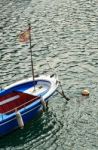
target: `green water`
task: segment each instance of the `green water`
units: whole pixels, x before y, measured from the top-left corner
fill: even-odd
[[[32,76],[31,75],[30,53],[28,44],[21,44],[19,41],[18,36],[21,31],[26,29],[28,20],[32,21],[31,22],[32,28],[32,44],[36,44],[35,45],[32,50],[33,52],[33,58],[34,62],[35,74],[47,73],[51,73],[53,71],[57,73],[62,84],[66,95],[71,99],[66,105],[66,100],[62,98],[59,94],[55,93],[51,98],[48,111],[34,120],[28,123],[23,130],[18,130],[0,139],[0,150],[69,150],[98,150],[98,1],[96,0],[27,0],[1,0],[0,3],[0,86],[4,87],[19,80]],[[90,93],[90,97],[82,97],[81,92],[84,88],[88,89]],[[47,61],[48,61],[53,70],[50,70]]]

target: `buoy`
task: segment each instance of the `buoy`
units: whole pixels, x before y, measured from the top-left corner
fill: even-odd
[[[85,89],[85,90],[82,91],[82,95],[85,96],[89,96],[89,91]]]
[[[19,111],[15,111],[16,113],[16,117],[18,124],[18,125],[20,128],[21,129],[25,128],[24,127],[24,123],[20,112]]]
[[[45,112],[46,110],[46,106],[47,108],[45,100],[42,98],[41,97],[40,101],[43,107],[43,111]]]

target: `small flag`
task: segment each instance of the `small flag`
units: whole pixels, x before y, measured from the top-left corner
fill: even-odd
[[[19,37],[19,41],[22,42],[27,42],[29,40],[30,36],[30,28],[27,29],[27,30],[21,33],[20,33]]]

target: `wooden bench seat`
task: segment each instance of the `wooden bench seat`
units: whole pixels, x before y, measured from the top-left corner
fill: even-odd
[[[18,110],[24,107],[33,102],[39,98],[38,96],[34,96],[26,93],[18,92],[14,91],[16,92],[12,92],[3,96],[0,96],[0,113],[11,113],[15,111],[15,108],[17,108],[17,110]]]

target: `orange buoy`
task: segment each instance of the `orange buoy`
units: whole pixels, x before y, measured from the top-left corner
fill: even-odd
[[[86,89],[82,91],[82,95],[85,96],[89,96],[89,91]]]

